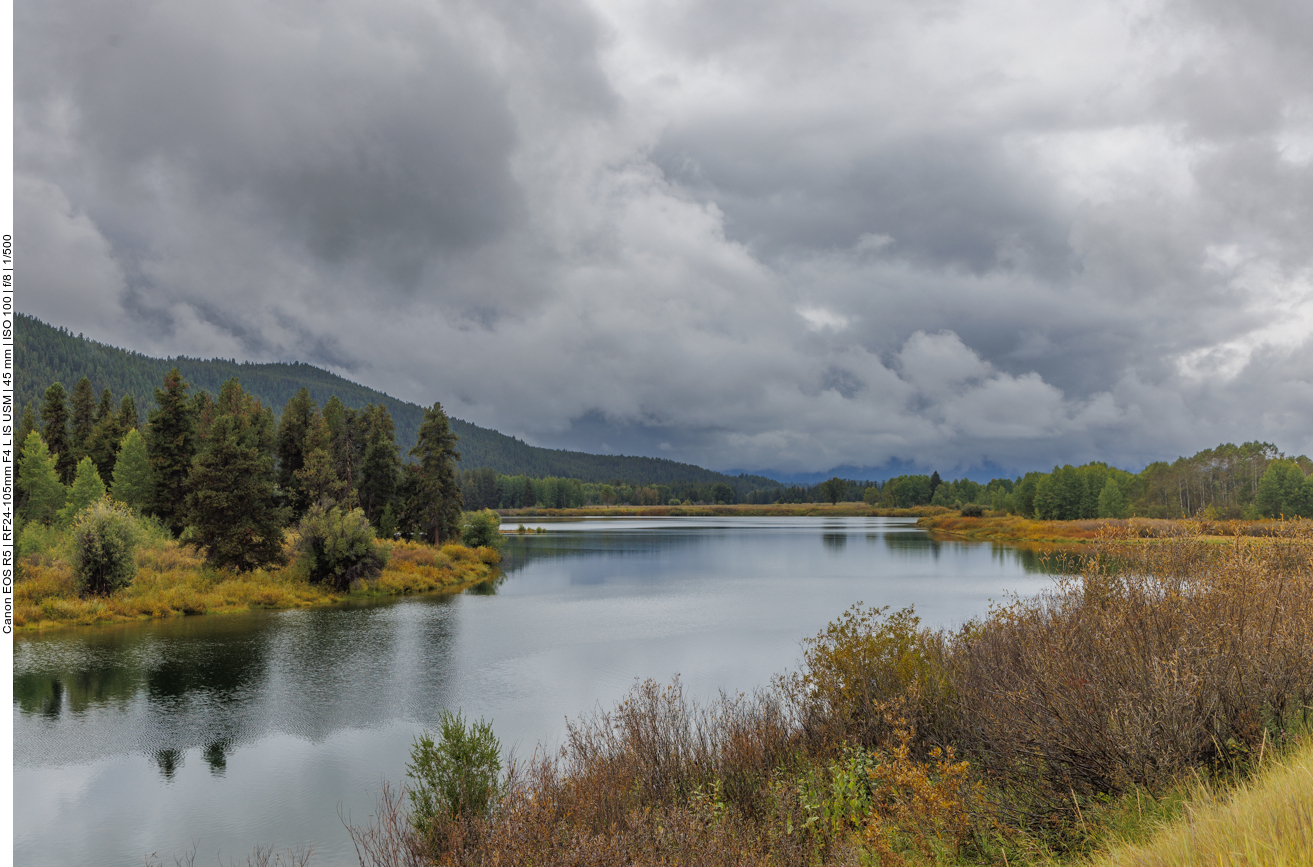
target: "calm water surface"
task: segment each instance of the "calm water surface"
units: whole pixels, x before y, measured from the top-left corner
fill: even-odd
[[[17,865],[139,864],[153,852],[168,864],[197,844],[200,863],[244,861],[255,845],[314,846],[313,865],[353,865],[357,862],[338,812],[363,823],[383,780],[401,781],[412,739],[448,705],[491,720],[504,745],[521,755],[562,740],[566,719],[615,702],[640,677],[667,681],[678,672],[689,693],[710,698],[718,689],[749,690],[798,663],[801,642],[854,603],[914,607],[928,625],[952,625],[986,612],[989,600],[1034,592],[1048,583],[1032,555],[994,545],[934,542],[905,520],[861,518],[658,518],[541,521],[547,533],[512,537],[504,552],[504,581],[478,592],[358,607],[206,617],[77,630],[15,642],[15,856]]]

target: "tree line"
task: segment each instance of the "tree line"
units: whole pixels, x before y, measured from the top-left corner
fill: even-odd
[[[1223,519],[1252,519],[1278,517],[1313,517],[1313,461],[1304,456],[1287,458],[1272,443],[1248,442],[1241,445],[1223,444],[1174,461],[1152,463],[1136,474],[1100,462],[1055,467],[1049,472],[1031,472],[1015,479],[997,478],[983,484],[967,479],[943,482],[937,471],[929,475],[903,475],[866,487],[864,501],[871,505],[902,508],[925,505],[987,509],[1043,520],[1064,520],[1131,517],[1172,518],[1195,516]]]
[[[320,408],[304,386],[288,400],[279,419],[233,377],[215,395],[196,390],[173,367],[154,391],[154,406],[143,426],[131,394],[116,402],[107,388],[96,402],[89,378],[80,379],[70,395],[58,381],[44,390],[39,420],[29,404],[21,417],[17,440],[21,442],[16,503],[20,527],[29,522],[68,524],[77,513],[108,496],[143,515],[151,516],[179,538],[200,548],[213,566],[248,570],[283,561],[284,531],[294,524],[333,513],[339,523],[356,509],[382,537],[400,536],[440,544],[461,538],[461,495],[456,468],[458,439],[439,403],[426,410],[407,463],[402,462],[391,415],[381,403],[355,409],[333,396]]]

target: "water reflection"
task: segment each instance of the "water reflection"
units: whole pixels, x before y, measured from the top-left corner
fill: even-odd
[[[196,838],[204,851],[249,852],[253,844],[315,843],[316,865],[355,864],[336,810],[367,816],[381,780],[402,780],[411,739],[450,706],[493,720],[502,742],[526,755],[540,742],[560,742],[566,718],[616,701],[638,676],[665,680],[678,671],[693,694],[753,688],[797,663],[798,643],[852,604],[915,606],[927,625],[948,625],[984,613],[991,598],[1038,587],[1045,562],[1037,553],[987,545],[934,541],[905,521],[805,519],[538,521],[548,532],[511,537],[505,549],[503,576],[462,594],[338,608],[190,618],[21,637],[14,645],[14,786],[30,795],[15,805],[17,858],[24,864],[140,863],[145,852],[184,852]]]

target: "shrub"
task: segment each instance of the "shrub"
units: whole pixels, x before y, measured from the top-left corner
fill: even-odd
[[[73,526],[73,564],[76,588],[81,595],[107,595],[130,584],[136,572],[135,551],[139,533],[137,523],[129,509],[124,506],[103,498],[81,511]]]
[[[983,517],[984,509],[982,505],[973,503],[963,504],[960,510],[962,517]]]
[[[344,511],[336,505],[328,510],[316,504],[300,523],[297,549],[305,561],[310,579],[314,582],[327,584],[338,590],[346,590],[354,580],[378,574],[388,559],[387,552],[378,545],[374,531],[361,509]]]
[[[504,537],[500,530],[500,516],[494,511],[490,509],[485,509],[481,511],[464,513],[462,521],[462,543],[471,548],[482,547],[499,548],[504,542]]]
[[[467,723],[461,713],[444,710],[439,721],[439,735],[436,741],[431,733],[425,731],[413,743],[407,774],[413,782],[410,788],[412,823],[419,834],[429,840],[441,835],[446,827],[459,821],[485,818],[501,794],[501,775],[500,744],[493,732],[491,724],[482,721]]]

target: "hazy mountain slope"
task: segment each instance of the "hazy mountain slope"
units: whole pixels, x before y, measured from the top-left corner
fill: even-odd
[[[29,400],[38,409],[42,395],[51,382],[60,381],[70,393],[77,380],[87,375],[97,396],[107,386],[118,400],[124,393],[132,393],[143,421],[154,404],[153,391],[175,364],[194,390],[203,389],[216,395],[223,382],[236,375],[245,389],[278,412],[300,387],[306,386],[320,407],[335,393],[347,406],[362,407],[369,403],[384,403],[395,420],[398,443],[404,453],[414,444],[424,409],[310,365],[299,363],[250,364],[219,359],[155,358],[92,341],[23,314],[17,314],[15,326],[16,360],[15,396],[18,413]],[[652,483],[705,483],[727,482],[743,490],[775,486],[777,482],[760,476],[730,476],[688,464],[657,458],[598,455],[530,446],[518,439],[453,418],[451,425],[460,438],[461,468],[491,467],[500,473],[571,477],[589,481],[621,480]]]

